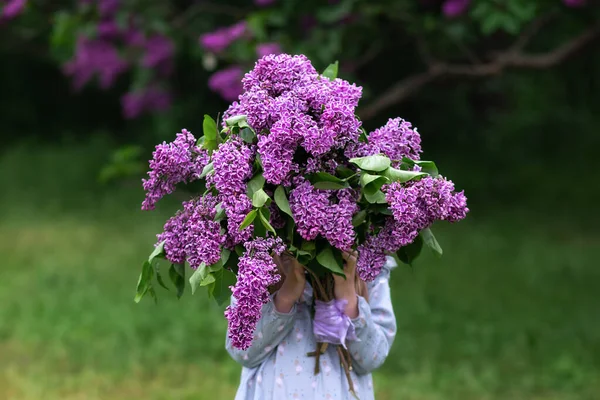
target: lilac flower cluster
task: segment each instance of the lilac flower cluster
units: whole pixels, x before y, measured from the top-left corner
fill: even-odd
[[[446,220],[452,222],[456,222],[465,218],[469,210],[466,205],[466,198],[463,192],[455,192],[453,182],[440,176],[435,178],[431,177],[426,177],[420,180],[403,183],[395,182],[384,186],[383,190],[386,192],[386,199],[393,216],[388,217],[380,232],[376,235],[372,235],[359,248],[359,258],[357,266],[359,276],[364,280],[368,281],[376,277],[383,265],[385,253],[394,253],[404,246],[412,243],[422,229],[429,227],[437,220]]]
[[[383,154],[387,156],[392,160],[400,161],[404,156],[415,160],[420,160],[421,146],[421,139],[417,129],[412,127],[411,123],[400,118],[394,118],[387,121],[386,125],[375,130],[368,135],[368,143],[359,143],[358,145],[349,147],[349,156],[365,156],[379,154]]]
[[[361,88],[340,79],[331,80],[318,74],[306,57],[282,54],[264,56],[241,81],[244,91],[226,112],[223,119],[244,115],[250,128],[223,123],[225,138],[211,154],[196,146],[195,137],[185,130],[172,143],[159,145],[154,153],[148,180],[143,181],[148,193],[142,207],[150,210],[162,196],[173,191],[177,183],[197,179],[206,166],[207,193],[201,198],[185,203],[183,209],[167,222],[158,239],[163,242],[167,258],[173,262],[188,262],[192,268],[217,263],[224,248],[238,251],[240,243],[246,248],[238,263],[237,284],[232,288],[236,303],[225,311],[233,346],[244,350],[250,346],[262,306],[269,300],[269,288],[281,279],[271,254],[286,250],[283,242],[274,231],[293,221],[296,233],[305,241],[322,240],[341,252],[359,247],[358,268],[360,278],[368,281],[376,278],[385,262],[386,256],[413,242],[421,230],[438,220],[457,221],[464,218],[468,210],[464,193],[456,193],[452,182],[442,177],[425,177],[419,180],[385,185],[382,189],[391,214],[373,224],[370,213],[365,226],[366,240],[359,244],[352,219],[362,207],[365,213],[373,209],[363,203],[357,168],[348,158],[355,156],[387,155],[397,167],[404,156],[418,161],[421,151],[420,136],[410,123],[399,118],[390,119],[386,125],[372,132],[365,141],[360,139],[361,123],[354,113],[362,94]],[[259,184],[264,192],[254,204],[248,193],[250,179],[253,185]],[[340,189],[321,189],[317,184],[323,177],[327,183],[342,185]],[[289,211],[275,194],[288,196]],[[240,230],[243,220],[255,217],[246,228]],[[270,233],[257,229],[256,223],[265,225]],[[266,195],[272,200],[257,205]],[[345,170],[343,181],[337,174]],[[265,221],[268,216],[273,229]],[[291,212],[292,220],[284,213]]]
[[[158,243],[164,242],[164,248],[167,259],[173,263],[182,263],[187,261],[192,268],[196,269],[202,264],[211,265],[217,262],[221,256],[221,246],[225,240],[225,236],[221,234],[219,223],[214,221],[217,198],[209,194],[201,198],[183,203],[183,209],[167,221],[161,234],[157,235]]]
[[[358,211],[357,198],[356,194],[353,190],[347,189],[336,191],[315,189],[310,182],[306,181],[301,182],[303,178],[297,178],[295,188],[290,191],[290,207],[294,216],[297,232],[306,240],[314,240],[319,234],[328,240],[331,245],[341,250],[348,250],[353,246],[355,239],[355,233],[352,224],[352,216]]]
[[[220,199],[228,219],[228,247],[232,247],[249,239],[252,232],[251,226],[241,231],[238,229],[245,217],[252,207],[250,200],[246,194],[246,182],[252,175],[252,167],[255,151],[252,147],[247,145],[238,137],[234,137],[230,141],[220,144],[218,149],[213,153],[212,158],[214,173],[208,176],[207,182],[218,190]]]
[[[306,56],[267,55],[257,62],[254,69],[245,75],[242,81],[245,92],[240,96],[239,101],[232,104],[226,115],[245,114],[248,122],[259,135],[258,148],[267,182],[290,186],[292,173],[304,169],[307,165],[298,165],[294,160],[294,156],[300,147],[313,156],[323,156],[336,149],[344,148],[347,143],[356,142],[360,133],[361,121],[355,116],[355,110],[362,93],[362,88],[341,79],[330,80],[320,77]]]
[[[262,306],[269,301],[268,287],[280,281],[280,276],[277,271],[277,267],[272,258],[271,253],[281,254],[286,249],[280,238],[259,238],[245,243],[245,252],[239,260],[237,282],[232,291],[237,302],[235,307],[230,306],[226,309],[225,313],[229,326],[229,337],[234,347],[244,350],[248,349],[252,343],[254,330],[261,315]]]
[[[176,184],[183,182],[188,183],[198,178],[204,167],[208,162],[208,156],[207,152],[196,145],[196,140],[192,133],[184,129],[178,133],[176,139],[171,143],[164,142],[158,145],[153,153],[153,158],[150,162],[150,170],[148,173],[149,179],[143,179],[143,186],[147,196],[142,204],[142,209],[147,210],[155,209],[155,205],[164,195],[172,193],[175,189]]]

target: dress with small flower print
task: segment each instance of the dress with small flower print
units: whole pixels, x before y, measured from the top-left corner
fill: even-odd
[[[315,359],[306,355],[315,350],[316,344],[312,331],[312,322],[308,306],[312,301],[312,288],[307,284],[302,298],[289,313],[281,313],[276,310],[272,301],[262,307],[262,316],[256,328],[254,340],[250,348],[244,351],[232,347],[228,338],[225,345],[232,358],[243,366],[240,384],[235,400],[292,400],[296,399],[315,400],[339,400],[354,399],[350,393],[347,379],[334,346],[330,346],[320,360],[321,372],[314,376]],[[346,342],[352,358],[353,370],[351,374],[356,394],[360,400],[374,400],[373,382],[371,372],[383,364],[392,345],[396,332],[396,323],[390,297],[389,279],[390,271],[396,264],[392,257],[388,257],[387,262],[378,277],[368,284],[368,300],[359,296],[359,316],[353,320],[358,340]],[[233,297],[232,304],[236,304]]]

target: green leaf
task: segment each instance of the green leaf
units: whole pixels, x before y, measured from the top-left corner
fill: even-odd
[[[164,282],[164,281],[161,274],[160,273],[160,267],[158,264],[160,263],[153,263],[155,264],[154,267],[157,280],[160,286],[161,286],[167,290],[169,290],[169,289]]]
[[[203,145],[205,149],[210,151],[218,149],[218,143],[219,137],[216,123],[214,119],[208,115],[204,115],[203,128],[203,134],[205,139]]]
[[[250,180],[247,185],[247,194],[250,199],[252,199],[255,192],[263,188],[265,183],[265,179],[262,174],[263,173],[259,173]]]
[[[209,271],[207,267],[203,262],[194,272],[190,278],[189,277],[189,282],[191,287],[192,295],[193,295],[202,282],[206,277],[209,273]]]
[[[425,228],[420,232],[420,236],[421,236],[424,242],[433,252],[436,256],[440,257],[443,255],[443,251],[441,247],[437,241],[433,233],[430,228]]]
[[[385,195],[381,190],[380,190],[372,194],[371,194],[364,192],[364,196],[367,201],[372,204],[383,204],[387,203]]]
[[[341,184],[333,182],[321,181],[323,182],[317,182],[313,185],[316,189],[327,190],[337,190],[347,188],[350,186],[347,183]]]
[[[247,127],[248,126],[246,120],[246,115],[237,115],[229,118],[225,120],[227,126],[237,126],[235,125],[242,127],[242,125]]]
[[[199,177],[199,179],[205,178],[210,172],[214,171],[214,169],[213,162],[210,162],[204,167]]]
[[[201,287],[210,285],[216,281],[215,276],[211,273],[209,273],[200,283],[200,285]]]
[[[329,65],[324,71],[322,75],[331,80],[332,81],[336,79],[338,75],[339,63],[340,62],[336,61],[335,62]]]
[[[349,179],[350,178],[355,175],[357,174],[354,170],[347,167],[343,165],[340,165],[336,168],[336,172],[345,180]]]
[[[250,128],[248,127],[244,127],[240,132],[240,136],[244,142],[251,144],[253,143],[256,136],[255,132]]]
[[[312,174],[308,176],[309,181],[314,184],[314,183],[321,182],[331,182],[338,183],[343,185],[346,184],[345,180],[337,177],[328,173],[322,172],[317,172],[319,173]]]
[[[281,211],[293,218],[292,212],[284,189],[283,186],[278,186],[275,191],[274,194],[274,199],[276,204]]]
[[[366,219],[367,212],[366,210],[362,210],[353,216],[352,221],[353,226],[356,227],[362,224]]]
[[[363,157],[353,158],[349,160],[363,170],[372,171],[378,172],[383,171],[390,167],[391,161],[388,157],[380,155],[374,155],[370,156]]]
[[[417,164],[420,168],[421,166],[421,171],[427,173],[432,176],[435,177],[439,175],[439,172],[435,162],[431,161],[416,161],[406,157],[405,156],[402,160],[403,163],[407,164],[412,167]]]
[[[360,177],[360,185],[364,187],[364,192],[373,195],[385,184],[389,182],[388,178],[384,176],[368,174],[369,173],[362,173]]]
[[[274,234],[276,234],[276,232],[275,230],[269,222],[268,217],[265,216],[264,213],[265,208],[261,208],[259,212],[260,219],[262,223],[266,229]]]
[[[230,299],[231,293],[230,286],[235,285],[236,281],[236,277],[234,273],[226,269],[224,269],[214,275],[216,280],[210,289],[210,293],[219,306],[223,304]]]
[[[165,241],[162,241],[162,242],[158,244],[150,255],[147,262],[151,263],[153,262],[155,258],[164,258],[165,253],[164,251],[164,247]]]
[[[412,266],[414,261],[420,254],[423,244],[423,240],[421,236],[417,236],[413,242],[401,248],[397,253],[398,258],[404,263]]]
[[[151,263],[147,260],[143,265],[142,270],[139,277],[134,300],[137,304],[141,300],[146,293],[151,287],[151,283],[153,276],[153,269]]]
[[[185,287],[185,268],[184,264],[172,264],[169,270],[169,275],[172,282],[177,290],[177,296],[179,299],[183,295]]]
[[[316,258],[318,263],[333,273],[338,274],[336,275],[344,276],[343,265],[335,256],[332,248],[328,246],[321,251],[317,254]]]
[[[390,167],[384,171],[383,170],[383,175],[387,177],[390,181],[395,182],[406,182],[414,179],[423,177],[429,175],[424,172],[411,171],[407,171]]]
[[[240,231],[244,229],[250,225],[255,219],[257,215],[257,210],[254,210],[250,211],[242,222],[239,229]]]
[[[260,189],[255,192],[254,193],[252,199],[252,205],[256,208],[260,208],[264,206],[266,204],[268,205],[271,201],[270,197],[266,194],[263,189]]]
[[[224,208],[223,208],[221,203],[220,203],[215,207],[216,211],[214,221],[220,221],[224,219],[226,215]]]

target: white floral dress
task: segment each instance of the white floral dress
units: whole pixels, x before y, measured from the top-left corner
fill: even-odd
[[[262,307],[262,316],[258,323],[252,347],[244,351],[233,348],[228,338],[225,346],[232,358],[243,366],[240,385],[235,400],[239,400],[336,399],[341,400],[354,398],[349,391],[347,379],[334,346],[330,346],[320,360],[321,373],[314,375],[315,358],[306,356],[308,352],[314,351],[316,346],[308,304],[312,303],[312,288],[307,284],[301,301],[287,314],[281,313],[276,310],[272,301]],[[346,342],[352,358],[353,370],[351,374],[356,394],[360,400],[375,399],[371,371],[382,365],[390,350],[396,333],[396,323],[390,297],[389,279],[390,269],[396,266],[393,258],[389,257],[378,278],[368,284],[369,301],[359,296],[359,316],[353,320],[358,340]]]

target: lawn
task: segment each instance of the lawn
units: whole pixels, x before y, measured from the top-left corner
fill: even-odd
[[[132,299],[141,261],[148,253],[165,218],[175,210],[176,201],[167,201],[155,214],[138,211],[142,195],[138,185],[118,184],[99,186],[93,179],[103,159],[90,145],[37,150],[13,149],[1,155],[0,168],[4,192],[0,199],[0,252],[3,262],[0,285],[0,399],[15,400],[178,400],[233,399],[240,370],[224,351],[225,321],[221,309],[208,300],[204,292],[176,301],[173,294],[160,289],[158,306],[147,299],[136,305]],[[379,399],[439,400],[502,399],[576,400],[600,398],[600,272],[596,258],[600,235],[558,218],[534,219],[524,210],[474,210],[465,222],[452,226],[442,224],[434,228],[446,254],[440,260],[426,253],[413,270],[403,265],[393,272],[391,281],[399,330],[390,358],[374,378]]]

